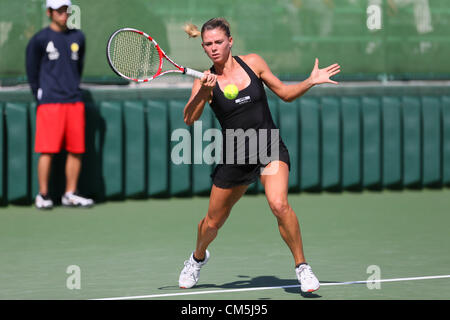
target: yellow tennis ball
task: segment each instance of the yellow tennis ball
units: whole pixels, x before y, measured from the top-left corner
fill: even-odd
[[[232,84],[228,84],[224,89],[224,96],[228,99],[235,99],[237,96],[239,92],[239,91],[236,85]]]

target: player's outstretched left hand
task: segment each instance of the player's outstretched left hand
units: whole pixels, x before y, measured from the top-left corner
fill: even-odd
[[[315,85],[319,84],[326,83],[338,84],[339,83],[330,79],[333,76],[337,74],[341,71],[340,68],[339,64],[336,63],[325,68],[321,69],[319,69],[319,61],[317,57],[315,60],[315,64],[310,76],[311,81]]]

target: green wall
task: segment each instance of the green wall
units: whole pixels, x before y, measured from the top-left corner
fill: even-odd
[[[73,0],[73,4],[80,7],[80,26],[86,35],[87,51],[84,82],[119,81],[106,62],[105,49],[107,41],[112,32],[121,27],[133,27],[145,31],[154,37],[165,51],[178,63],[200,70],[208,69],[211,63],[203,52],[199,39],[189,39],[181,27],[188,21],[200,26],[211,17],[224,16],[229,20],[234,41],[233,53],[239,55],[255,52],[261,55],[277,75],[284,79],[301,79],[312,70],[315,57],[319,57],[322,67],[339,61],[343,70],[337,79],[382,79],[386,78],[407,79],[450,79],[450,66],[447,62],[450,51],[449,25],[450,15],[450,0],[403,1],[391,0],[237,0],[220,1],[200,0],[131,0],[127,1],[111,0]],[[25,48],[32,35],[48,24],[44,0],[26,0],[22,1],[0,0],[0,84],[11,84],[25,81]],[[368,6],[380,3],[380,29],[369,29],[372,14],[367,12]]]
[[[444,187],[450,185],[450,94],[447,86],[380,86],[348,85],[337,87],[319,86],[309,91],[306,95],[292,103],[284,103],[268,91],[270,109],[291,156],[290,192],[361,190],[367,189]],[[213,165],[204,163],[175,165],[171,160],[171,151],[181,140],[170,141],[175,129],[184,129],[195,137],[193,126],[187,127],[182,120],[183,108],[190,94],[190,89],[131,89],[112,87],[108,89],[91,89],[83,91],[86,104],[86,151],[79,186],[81,192],[99,201],[113,199],[208,195],[211,185],[210,175]],[[37,191],[36,163],[37,155],[33,152],[35,119],[35,105],[27,89],[0,91],[0,195],[1,203],[31,203]],[[52,173],[51,194],[57,200],[64,188],[64,153],[57,156]],[[201,119],[202,133],[211,128],[220,128],[210,109],[207,105]],[[193,140],[190,151],[192,159],[208,145],[210,141],[201,141],[201,148],[195,148]],[[259,182],[250,187],[249,193],[264,192]]]

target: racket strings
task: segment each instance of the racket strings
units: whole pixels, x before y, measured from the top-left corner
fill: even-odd
[[[132,31],[122,31],[115,35],[111,42],[109,50],[110,60],[116,70],[126,76],[135,79],[143,79],[152,77],[158,71],[160,60],[158,51],[153,42],[148,40],[147,38],[140,34]]]

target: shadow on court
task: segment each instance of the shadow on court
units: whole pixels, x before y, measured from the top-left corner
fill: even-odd
[[[261,276],[253,278],[249,276],[243,275],[238,275],[237,278],[243,278],[243,280],[239,280],[227,283],[221,284],[201,284],[194,287],[194,289],[244,289],[248,288],[269,287],[281,287],[286,293],[300,295],[305,298],[319,298],[323,297],[315,293],[305,293],[301,292],[299,282],[295,279],[281,279],[274,276]],[[160,290],[174,290],[178,289],[181,290],[178,286],[166,286],[158,288]],[[334,283],[337,281],[321,281],[321,283]],[[260,298],[263,299],[272,299],[270,298]],[[188,289],[181,289],[184,290],[190,290]]]

